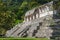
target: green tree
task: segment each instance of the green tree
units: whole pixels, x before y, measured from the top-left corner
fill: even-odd
[[[2,35],[6,33],[3,33],[7,30],[11,29],[14,25],[16,14],[15,16],[14,12],[8,11],[7,8],[6,4],[1,0],[0,1],[0,25],[1,31],[0,29],[0,34],[2,34]]]

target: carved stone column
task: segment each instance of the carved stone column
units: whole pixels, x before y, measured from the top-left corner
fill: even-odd
[[[29,22],[31,20],[30,16],[29,14],[28,18]]]
[[[43,6],[43,12],[45,12],[45,6]]]
[[[41,7],[42,13],[44,12],[44,7]]]
[[[27,16],[27,21],[29,21],[28,18]]]
[[[32,20],[30,16],[30,22]]]
[[[47,6],[46,5],[46,10],[49,11],[49,7]]]
[[[44,12],[46,12],[46,7],[44,5]]]
[[[31,16],[31,20],[33,20],[33,13]]]
[[[30,21],[30,16],[27,16],[27,21]]]
[[[34,19],[36,19],[36,14],[34,14]]]
[[[39,15],[37,14],[39,13],[36,13],[36,17],[37,19]]]
[[[34,21],[35,17],[33,14],[33,19]]]
[[[41,12],[42,13],[40,8],[39,11],[39,19],[40,17]]]

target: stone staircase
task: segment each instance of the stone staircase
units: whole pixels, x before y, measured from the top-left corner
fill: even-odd
[[[8,35],[9,36],[19,29],[22,24],[23,23],[19,24],[18,24],[10,30],[8,30],[6,36]]]
[[[23,30],[27,28],[28,25],[30,25],[30,21],[27,25],[27,22],[24,22],[26,23],[22,23],[24,24],[20,26],[21,27],[16,30],[18,31],[12,32],[14,33],[10,35],[13,37],[17,37],[19,33],[23,32]]]
[[[46,17],[40,18],[27,22],[22,23],[17,25],[10,30],[9,31],[8,30],[6,34],[8,38],[9,36],[12,37],[36,37],[40,38],[41,37],[45,37],[49,38],[51,36],[52,30],[49,26],[51,21],[50,20],[49,18],[51,18],[47,16]],[[48,17],[47,21],[46,19]],[[49,19],[49,20],[48,21],[48,19]]]

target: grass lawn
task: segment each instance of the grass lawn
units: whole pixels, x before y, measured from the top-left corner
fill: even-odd
[[[0,38],[0,40],[49,40],[46,38]]]

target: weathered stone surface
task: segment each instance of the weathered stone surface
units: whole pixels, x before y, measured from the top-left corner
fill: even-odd
[[[46,38],[49,38],[50,36],[52,36],[52,32],[54,31],[51,29],[51,27],[48,26],[49,26],[53,17],[53,10],[48,10],[51,9],[52,6],[49,9],[47,9],[47,11],[45,10],[46,12],[43,11],[42,9],[42,12],[40,13],[40,16],[39,15],[37,16],[37,14],[36,15],[34,13],[39,13],[40,11],[38,12],[37,11],[34,11],[34,13],[31,13],[35,15],[35,19],[31,20],[30,21],[28,20],[28,21],[24,21],[23,23],[17,25],[10,30],[7,31],[6,35],[7,37],[11,36],[11,37],[38,37],[39,39],[40,37],[46,37]],[[45,5],[48,5],[49,4],[50,6],[51,2]],[[40,7],[37,7],[40,8]],[[46,7],[46,6],[45,6]],[[48,8],[48,7],[47,7]],[[43,9],[43,8],[42,8]],[[35,10],[35,9],[34,10]],[[29,13],[28,13],[29,14]],[[39,17],[38,16],[39,16]]]

